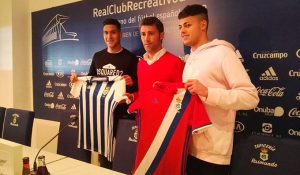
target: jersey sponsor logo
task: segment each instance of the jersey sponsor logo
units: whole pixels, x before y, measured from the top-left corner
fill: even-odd
[[[284,113],[284,109],[280,106],[274,107],[276,108],[262,107],[258,107],[258,106],[254,108],[254,112],[264,113],[266,117],[267,116],[282,117]]]
[[[295,118],[300,118],[300,109],[296,108],[293,108],[289,111],[288,116],[292,118],[297,117]]]
[[[80,72],[80,75],[83,76],[87,76],[88,74],[88,72]]]
[[[54,92],[46,92],[45,90],[44,95],[44,97],[49,98],[54,98]]]
[[[54,76],[55,74],[51,72],[43,72],[43,76]]]
[[[300,77],[300,70],[296,71],[297,70],[290,70],[289,73],[289,77]]]
[[[265,133],[271,134],[273,132],[272,127],[273,129],[273,125],[270,123],[262,123],[262,132]]]
[[[129,142],[137,142],[138,136],[138,126],[136,125],[134,126],[132,126],[131,129],[132,133],[130,137],[128,139]]]
[[[237,115],[240,116],[248,116],[248,115],[247,111],[237,111]]]
[[[74,128],[78,128],[78,126],[76,122],[77,121],[76,117],[77,119],[77,115],[70,115],[69,117],[70,119],[70,123],[69,121],[68,127]]]
[[[287,88],[283,87],[273,87],[269,89],[265,88],[267,89],[265,89],[260,86],[259,87],[258,85],[257,90],[260,96],[278,97],[283,97],[284,95],[284,90]]]
[[[48,80],[48,82],[46,84],[46,88],[52,88],[52,84],[50,80]]]
[[[12,121],[10,123],[11,126],[18,127],[19,126],[18,121],[19,116],[20,118],[19,114],[16,113],[12,114],[11,118],[12,116],[11,120],[12,118]]]
[[[288,131],[288,135],[293,136],[295,136],[300,137],[300,131],[295,130],[293,129],[289,129]]]
[[[56,74],[57,77],[60,78],[64,77],[64,71],[57,71]]]
[[[44,106],[50,109],[54,109],[55,106],[54,103],[44,103]]]
[[[57,82],[59,83],[56,82],[55,81],[54,86],[59,87],[67,87],[67,84],[65,83]]]
[[[58,59],[57,62],[57,63],[58,66],[62,66],[63,64],[63,60],[62,59]]]
[[[79,99],[79,97],[75,97],[71,94],[67,94],[67,98],[70,99]]]
[[[60,104],[56,103],[55,108],[55,109],[62,110],[66,110],[67,106],[66,104]]]
[[[238,121],[236,121],[235,124],[235,130],[233,131],[238,132],[243,132],[245,130],[245,126],[242,122]]]
[[[67,65],[75,66],[79,66],[79,60],[77,59],[73,60],[71,60],[67,61]]]
[[[244,63],[244,59],[241,54],[239,50],[238,49],[235,51],[239,59],[242,63]]]
[[[253,59],[283,59],[288,58],[288,53],[286,52],[270,51],[272,52],[266,51],[265,51],[261,53],[254,52],[252,55]]]
[[[121,70],[117,70],[115,66],[111,64],[106,64],[108,65],[104,65],[102,69],[97,69],[97,75],[102,76],[121,76],[123,75],[123,71]]]
[[[53,64],[52,60],[45,60],[44,63],[45,67],[52,67],[53,65]]]
[[[86,60],[84,59],[80,61],[80,65],[83,66],[90,66],[92,62],[92,59],[88,59]]]
[[[254,164],[264,166],[271,167],[275,168],[278,167],[278,163],[277,163],[274,161],[270,161],[270,157],[269,154],[273,153],[271,152],[276,152],[276,147],[271,145],[265,144],[256,144],[255,146],[254,144],[254,149],[259,150],[259,158],[253,158],[251,159],[251,163]]]
[[[277,81],[278,79],[278,78],[273,68],[274,67],[270,67],[263,73],[262,73],[259,79],[262,80],[271,80],[275,81],[273,80]]]
[[[71,110],[76,110],[77,108],[75,104],[74,103],[71,107]]]
[[[64,96],[62,92],[62,91],[58,94],[57,99],[64,100]]]

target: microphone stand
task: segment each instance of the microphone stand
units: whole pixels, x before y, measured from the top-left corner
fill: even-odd
[[[71,121],[66,125],[55,135],[46,143],[40,148],[36,156],[35,157],[34,161],[33,170],[34,171],[36,172],[37,170],[37,165],[36,160],[39,154],[44,147],[45,147],[60,134],[67,126],[73,122],[75,122],[79,119],[78,118],[77,116],[73,118],[72,121]]]

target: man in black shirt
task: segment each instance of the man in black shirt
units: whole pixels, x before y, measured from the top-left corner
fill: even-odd
[[[122,37],[121,26],[117,19],[109,19],[103,20],[103,35],[104,41],[107,46],[107,48],[95,53],[89,70],[88,76],[96,76],[100,77],[115,76],[121,76],[125,79],[126,85],[126,90],[128,93],[137,92],[137,68],[138,58],[132,53],[127,50],[121,46],[121,39]],[[113,129],[114,137],[116,134],[116,130],[119,118],[134,118],[127,113],[128,104],[123,103],[118,105],[114,112],[114,124]],[[112,167],[112,163],[108,161],[106,157],[99,154],[100,166],[111,169]],[[77,74],[72,74],[70,78],[72,83],[78,81]]]

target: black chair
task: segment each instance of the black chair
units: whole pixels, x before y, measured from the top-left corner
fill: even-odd
[[[112,170],[127,174],[132,174],[132,171],[135,159],[137,143],[138,131],[136,123],[136,121],[127,119],[120,119],[118,123],[118,125],[116,139],[115,153],[112,166]]]
[[[239,137],[234,144],[231,165],[231,175],[264,175],[268,174],[277,175],[291,175],[300,174],[300,169],[298,164],[300,155],[300,143],[298,140],[294,140],[285,138],[279,138],[267,136],[251,135]]]
[[[2,137],[3,123],[5,114],[6,108],[2,107],[0,107],[0,136]]]
[[[58,146],[57,153],[63,155],[76,159],[90,163],[91,159],[91,152],[83,149],[77,148],[78,132],[78,114],[73,112],[66,111],[61,113],[60,118],[61,118],[60,123],[60,133],[58,136]]]
[[[32,129],[34,117],[34,112],[25,110],[11,108],[7,108],[5,114],[4,121],[3,125],[2,138],[19,143],[25,145],[30,146],[31,144],[31,139]]]

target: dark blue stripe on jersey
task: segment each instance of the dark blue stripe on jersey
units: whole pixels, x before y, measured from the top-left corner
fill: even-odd
[[[90,88],[91,84],[87,83],[86,88],[85,94],[86,96],[86,105],[85,103],[86,109],[86,115],[85,113],[86,118],[85,116],[86,122],[85,124],[86,128],[86,137],[85,135],[87,149],[89,149],[90,151],[91,147],[91,139],[90,135],[91,137],[90,132],[90,115],[89,106],[90,106],[89,102],[89,98]]]
[[[97,125],[97,121],[96,123],[97,119],[97,96],[102,85],[97,83],[93,94],[93,108],[92,106],[93,112],[93,133],[94,139],[93,137],[94,141],[94,151],[97,152],[99,148],[98,147],[98,140]]]
[[[109,88],[109,91],[108,92],[104,94],[102,92],[102,95],[100,99],[101,106],[100,115],[100,120],[101,124],[100,122],[101,136],[101,153],[104,154],[105,152],[105,135],[108,135],[105,132],[105,126],[104,128],[105,122],[104,124],[105,120],[104,121],[105,113],[105,99],[110,90],[113,83],[108,82],[105,88],[103,89]]]
[[[146,173],[148,175],[153,175],[160,162],[172,138],[173,134],[174,134],[179,123],[190,101],[191,95],[189,92],[186,92],[182,101],[182,107],[179,113],[176,113],[176,114],[172,122],[162,143],[162,144],[159,149],[156,156],[155,157],[148,170]],[[174,161],[176,161],[175,159]]]
[[[82,94],[82,90],[81,88],[80,93],[79,105],[80,119],[80,123],[81,121],[80,125],[82,126],[83,124],[83,105]],[[84,130],[83,132],[83,128],[84,127],[80,127],[80,140],[79,147],[82,148],[84,144],[83,139],[84,141],[84,134],[83,136]]]

